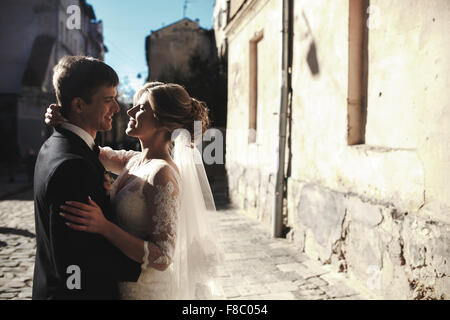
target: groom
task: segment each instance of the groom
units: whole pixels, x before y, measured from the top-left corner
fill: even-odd
[[[96,234],[76,231],[66,226],[64,220],[60,215],[60,206],[67,201],[74,200],[87,203],[89,197],[99,205],[107,219],[114,221],[114,217],[107,193],[104,188],[105,170],[98,158],[98,148],[93,141],[98,131],[111,131],[113,114],[120,110],[115,98],[117,93],[118,77],[113,69],[101,61],[90,57],[74,56],[66,56],[60,60],[54,69],[53,83],[58,103],[62,107],[61,112],[68,122],[55,129],[53,134],[42,146],[37,159],[34,180],[35,219],[37,248],[33,284],[33,299],[119,299],[118,281],[136,281],[140,274],[140,265],[126,257],[104,238]]]

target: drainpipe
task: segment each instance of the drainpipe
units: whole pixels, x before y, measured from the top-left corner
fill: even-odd
[[[287,114],[289,105],[290,97],[292,93],[291,82],[292,60],[293,18],[293,0],[283,0],[282,17],[283,22],[282,29],[282,75],[281,98],[280,106],[279,129],[278,158],[275,191],[275,200],[272,218],[272,237],[282,237],[283,229],[283,211],[286,186],[285,167],[285,161],[287,129]]]
[[[350,0],[349,13],[349,41],[348,64],[348,136],[347,134],[348,145],[354,145],[364,143],[364,140],[362,122],[363,86],[364,82],[363,75],[363,55],[364,33],[364,9],[366,6],[365,1],[357,0]]]

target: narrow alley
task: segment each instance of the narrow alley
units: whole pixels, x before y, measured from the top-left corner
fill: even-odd
[[[294,245],[285,239],[275,239],[270,236],[270,230],[264,225],[257,221],[247,217],[243,213],[233,209],[222,209],[217,211],[214,217],[216,231],[222,235],[221,240],[225,253],[225,263],[220,269],[218,282],[222,287],[222,292],[225,299],[286,300],[369,299],[374,298],[353,288],[344,273],[336,273],[298,252]],[[12,195],[0,202],[0,300],[21,299],[31,299],[31,294],[35,248],[35,238],[32,191],[30,190]]]

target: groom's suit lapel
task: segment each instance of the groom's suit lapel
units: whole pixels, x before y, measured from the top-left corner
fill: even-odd
[[[88,146],[79,136],[72,132],[68,130],[57,127],[52,137],[57,138],[66,139],[73,148],[73,152],[86,159],[90,163],[91,163],[98,173],[98,191],[100,192],[97,199],[93,198],[97,203],[103,210],[105,216],[115,222],[115,215],[114,215],[111,207],[110,198],[103,185],[105,177],[105,169],[99,160],[97,154],[92,150]],[[85,174],[84,172],[79,174]]]
[[[105,168],[99,160],[95,152],[88,147],[88,146],[79,136],[72,132],[63,128],[58,127],[54,129],[55,131],[53,135],[57,138],[65,138],[70,140],[74,144],[79,147],[83,154],[83,156],[87,157],[96,167],[103,178],[105,172]]]

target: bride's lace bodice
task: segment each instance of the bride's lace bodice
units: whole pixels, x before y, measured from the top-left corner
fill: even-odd
[[[124,298],[161,298],[161,296],[155,296],[158,285],[170,280],[170,267],[163,271],[159,271],[153,268],[147,267],[149,262],[166,266],[170,266],[174,251],[177,233],[177,225],[180,209],[180,191],[181,186],[179,174],[168,162],[160,159],[152,159],[143,163],[139,152],[129,151],[116,151],[107,147],[101,149],[99,158],[107,170],[120,175],[113,184],[110,194],[111,199],[117,218],[118,225],[123,229],[134,236],[152,243],[159,247],[159,252],[146,251],[141,276],[137,283],[125,283],[120,287]],[[170,298],[169,295],[162,298]]]

